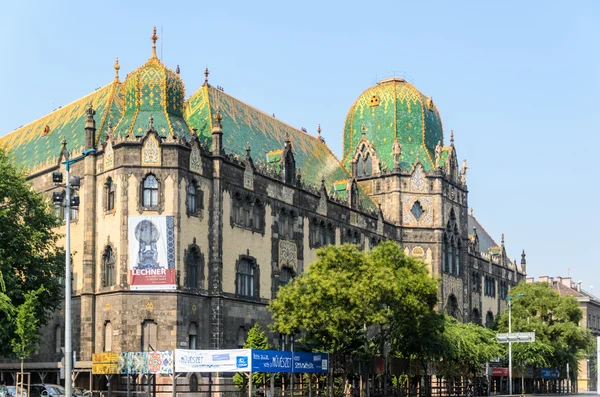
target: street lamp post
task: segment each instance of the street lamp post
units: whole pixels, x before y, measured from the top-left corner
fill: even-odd
[[[97,151],[93,148],[88,150],[84,150],[81,155],[73,159],[69,159],[68,151],[65,150],[65,160],[61,163],[65,165],[66,175],[66,184],[61,184],[63,175],[59,172],[53,172],[53,179],[56,187],[65,187],[64,201],[61,194],[53,196],[53,200],[57,204],[65,207],[65,221],[66,225],[65,242],[65,345],[64,354],[65,396],[72,396],[72,373],[73,367],[72,334],[71,297],[72,293],[71,280],[70,233],[71,207],[79,207],[79,199],[77,196],[71,197],[71,189],[80,187],[80,181],[79,177],[70,178],[70,166],[74,163]],[[66,140],[63,140],[63,145],[66,149]]]
[[[508,346],[509,344],[509,395],[513,395],[512,374],[512,343],[509,339]],[[512,299],[520,297],[525,295],[521,293],[515,296],[509,296],[507,297],[509,313],[509,322],[508,329],[509,335],[512,331]]]

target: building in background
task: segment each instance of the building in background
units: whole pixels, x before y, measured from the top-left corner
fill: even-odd
[[[538,282],[545,282],[551,284],[553,289],[562,296],[572,296],[576,298],[582,311],[582,318],[579,325],[590,330],[595,337],[600,336],[600,298],[597,297],[581,288],[581,281],[575,282],[569,277],[557,277],[539,276]],[[595,354],[579,361],[579,367],[577,379],[577,387],[579,391],[597,391],[596,358]],[[534,277],[530,277],[525,280],[528,282],[535,282]]]
[[[154,33],[151,59],[121,81],[117,61],[113,81],[88,95],[0,138],[15,160],[28,170],[33,187],[50,198],[53,191],[52,172],[65,170],[61,164],[68,152],[76,155],[85,149],[97,148],[97,152],[72,166],[72,174],[81,176],[80,207],[72,216],[73,288],[73,334],[77,382],[88,386],[93,352],[165,350],[177,348],[237,348],[243,344],[248,330],[256,322],[266,325],[271,321],[266,306],[280,287],[311,266],[318,248],[328,244],[353,243],[368,251],[387,238],[401,243],[407,254],[424,259],[433,275],[441,279],[438,308],[463,321],[490,324],[505,305],[510,288],[525,277],[525,253],[519,263],[509,259],[503,240],[498,245],[468,210],[467,168],[465,159],[460,167],[452,131],[448,140],[435,102],[402,78],[388,78],[365,90],[350,108],[343,130],[343,159],[332,154],[317,128],[317,136],[295,128],[225,93],[221,87],[211,85],[207,69],[204,84],[187,99],[179,67],[173,72],[156,57]],[[33,374],[32,382],[56,382],[64,332],[64,313],[59,312],[43,330],[42,347],[26,366]],[[2,362],[0,376],[9,383],[18,363]]]

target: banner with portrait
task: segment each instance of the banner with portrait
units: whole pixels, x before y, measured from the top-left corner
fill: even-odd
[[[135,290],[153,290],[176,289],[175,253],[174,228],[174,216],[130,216],[128,220],[130,289]]]

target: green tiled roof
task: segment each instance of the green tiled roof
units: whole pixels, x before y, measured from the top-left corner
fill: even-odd
[[[274,152],[283,148],[285,144],[286,134],[290,137],[297,169],[300,169],[304,182],[318,187],[321,183],[321,178],[324,177],[327,189],[331,194],[335,181],[352,179],[325,143],[318,138],[290,126],[273,117],[262,112],[244,103],[209,85],[204,85],[195,93],[191,97],[187,102],[184,117],[190,128],[197,128],[201,141],[210,146],[212,122],[211,116],[218,108],[222,116],[223,144],[226,153],[232,153],[242,156],[246,154],[245,145],[249,143],[254,161],[268,161],[277,156]],[[363,206],[372,209],[376,208],[372,201],[361,191]]]
[[[421,93],[413,86],[403,79],[394,78],[382,81],[363,92],[351,108],[346,118],[343,141],[343,163],[349,170],[351,166],[351,160],[357,145],[362,137],[362,130],[364,126],[367,139],[374,145],[383,167],[394,169],[392,148],[396,137],[402,146],[402,153],[400,159],[400,169],[408,170],[412,167],[418,155],[423,166],[428,171],[434,168],[435,156],[435,148],[438,142],[443,143],[443,129],[440,115],[433,101]]]
[[[122,113],[121,84],[116,80],[111,83],[86,96],[12,132],[0,138],[0,145],[6,147],[11,155],[17,163],[32,172],[57,164],[58,158],[62,148],[61,141],[66,138],[69,150],[78,151],[83,148],[85,137],[85,111],[90,101],[96,112],[97,130],[105,131],[110,120],[115,125]]]

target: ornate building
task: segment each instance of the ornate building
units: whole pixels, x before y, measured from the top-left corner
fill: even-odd
[[[468,210],[467,165],[459,163],[452,132],[447,146],[440,115],[434,102],[400,77],[384,80],[363,92],[348,111],[343,133],[343,159],[336,158],[320,136],[310,135],[248,105],[210,84],[207,70],[204,84],[187,99],[179,72],[169,69],[156,57],[154,33],[151,59],[120,81],[118,60],[113,81],[88,95],[0,138],[16,161],[29,170],[29,178],[36,189],[50,197],[55,190],[51,172],[63,170],[65,156],[94,148],[98,151],[72,166],[72,174],[81,176],[80,205],[72,217],[74,351],[77,356],[78,381],[87,385],[93,352],[164,350],[176,348],[235,348],[243,343],[247,331],[256,321],[266,325],[271,319],[266,307],[279,288],[311,265],[320,246],[353,242],[367,251],[386,238],[401,242],[407,254],[422,258],[440,280],[439,308],[464,321],[489,323],[504,306],[508,290],[525,276],[525,256],[519,266],[507,256],[504,243],[496,244]],[[60,360],[64,320],[62,311],[44,329],[43,346],[27,366],[37,374],[51,373],[45,380],[53,382]],[[14,363],[0,363],[4,379],[18,367]]]

